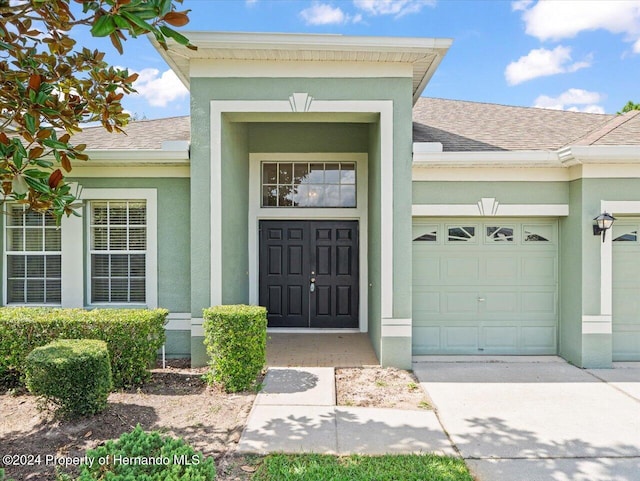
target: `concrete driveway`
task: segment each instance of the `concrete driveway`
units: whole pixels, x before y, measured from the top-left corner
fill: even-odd
[[[439,357],[414,364],[415,373],[432,400],[444,429],[479,481],[640,481],[640,363],[617,363],[615,369],[599,370],[581,370],[556,357],[472,359]]]

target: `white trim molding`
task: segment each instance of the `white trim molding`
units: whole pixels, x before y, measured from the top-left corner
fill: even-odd
[[[382,318],[381,337],[405,337],[412,338],[412,318]]]
[[[612,334],[612,317],[609,315],[592,316],[586,315],[582,315],[582,334]]]
[[[204,325],[203,327],[204,319],[202,318],[191,318],[191,337],[204,337]]]
[[[414,204],[412,207],[412,216],[439,217],[453,217],[457,216],[474,217],[496,216],[507,217],[532,217],[536,216],[545,217],[560,217],[569,215],[569,208],[568,204],[501,204],[494,198],[482,198],[475,204]]]
[[[335,116],[335,121],[340,121],[340,116],[358,113],[377,114],[380,128],[380,139],[381,179],[380,183],[381,201],[381,290],[382,294],[381,305],[382,317],[393,317],[393,311],[393,101],[389,100],[322,100],[314,99],[309,106],[309,113],[330,113]],[[210,105],[211,137],[211,178],[210,182],[211,200],[211,267],[210,304],[214,305],[222,303],[222,194],[222,127],[223,115],[227,113],[245,113],[252,114],[273,113],[291,113],[291,105],[288,98],[284,100],[212,100]],[[300,121],[304,121],[305,117],[300,117]]]
[[[292,219],[309,220],[358,220],[359,231],[359,332],[368,332],[368,215],[367,209],[368,187],[368,154],[364,153],[249,153],[249,212],[248,216],[249,272],[249,303],[257,305],[259,301],[259,238],[258,229],[260,220]],[[260,164],[266,161],[340,162],[356,162],[356,187],[357,197],[356,208],[261,208],[261,185]]]

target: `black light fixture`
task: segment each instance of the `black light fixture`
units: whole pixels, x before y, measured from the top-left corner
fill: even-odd
[[[606,231],[612,227],[613,223],[616,219],[611,215],[605,212],[593,219],[597,222],[593,226],[593,231],[594,235],[598,235],[602,234],[602,240],[604,243],[605,239]]]

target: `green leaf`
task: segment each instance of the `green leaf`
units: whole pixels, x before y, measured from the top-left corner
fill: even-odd
[[[174,39],[177,43],[181,45],[185,45],[189,44],[189,39],[176,31],[164,25],[160,27],[161,32],[167,37]]]
[[[49,189],[48,183],[43,183],[37,179],[33,178],[34,177],[25,176],[25,180],[29,186],[38,192],[44,193],[46,194],[50,192],[50,187]]]
[[[91,34],[96,37],[104,37],[109,35],[115,31],[117,27],[113,16],[109,15],[103,15],[95,22],[91,29]]]
[[[121,10],[121,15],[128,20],[133,24],[137,26],[146,32],[150,31],[154,28],[151,25],[142,19],[137,15],[131,13],[125,10]]]
[[[40,159],[35,162],[36,165],[43,168],[49,168],[53,166],[54,165],[52,162]]]
[[[40,179],[48,179],[49,175],[50,175],[49,172],[44,171],[36,169],[28,169],[24,171],[24,174],[29,177]]]
[[[41,143],[47,147],[54,149],[67,149],[67,144],[54,139],[49,138],[51,139],[46,139]]]
[[[27,113],[24,116],[25,126],[27,130],[31,135],[35,135],[36,129],[36,123],[35,119],[31,114]]]

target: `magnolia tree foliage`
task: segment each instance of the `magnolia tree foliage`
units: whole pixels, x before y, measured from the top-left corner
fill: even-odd
[[[177,7],[181,0],[0,0],[0,179],[2,194],[0,202],[17,201],[36,211],[52,213],[58,220],[64,215],[73,215],[77,195],[65,178],[76,160],[88,160],[84,145],[74,145],[72,138],[84,122],[99,122],[109,132],[122,132],[129,119],[120,102],[124,96],[135,91],[133,86],[138,75],[109,65],[104,60],[105,53],[79,46],[74,38],[81,26],[87,26],[94,37],[109,37],[114,47],[122,54],[124,41],[128,38],[151,33],[165,49],[168,38],[194,49],[186,38],[172,28],[188,24],[188,11],[179,11]]]

